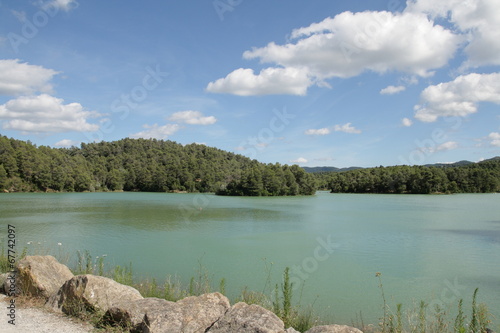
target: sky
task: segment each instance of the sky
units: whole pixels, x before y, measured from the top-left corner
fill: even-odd
[[[500,155],[500,0],[382,0],[339,1],[323,0],[192,0],[188,1],[68,0],[0,0],[0,134],[40,145],[65,148],[91,142],[113,141],[125,138],[156,138],[186,144],[197,143],[244,155],[266,163],[298,164],[302,166],[334,166],[338,167],[441,163],[463,160],[478,161]]]

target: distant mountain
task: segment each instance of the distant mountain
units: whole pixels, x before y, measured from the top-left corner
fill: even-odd
[[[428,164],[424,166],[431,167],[452,167],[463,166],[473,164],[476,162],[466,161],[468,160],[463,160],[461,161],[456,162],[452,163],[442,163]]]
[[[361,167],[336,168],[338,167],[320,166],[322,167],[302,167],[308,173],[332,172],[341,172],[354,170],[361,169],[365,169]],[[451,163],[443,163],[427,164],[423,166],[430,167],[459,167],[477,163],[473,162],[466,160],[462,160],[457,162]],[[493,161],[500,160],[500,156],[499,156],[484,160],[478,163]]]
[[[340,172],[349,171],[353,170],[362,169],[361,167],[353,167],[343,168],[331,167],[323,166],[321,167],[303,167],[304,170],[309,173],[331,172]]]
[[[498,156],[488,159],[484,160],[478,163],[493,161],[500,160],[500,156]]]

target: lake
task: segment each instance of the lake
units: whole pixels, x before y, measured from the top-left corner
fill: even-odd
[[[296,283],[295,300],[300,297],[303,305],[313,303],[316,310],[323,318],[347,325],[361,312],[365,322],[376,323],[383,312],[381,292],[376,274],[380,271],[385,295],[392,308],[399,302],[407,309],[423,299],[432,306],[456,307],[458,298],[465,298],[467,315],[474,288],[479,287],[479,301],[487,303],[499,323],[500,317],[500,194],[428,195],[383,195],[337,194],[318,192],[314,197],[270,197],[262,198],[224,197],[207,194],[122,193],[16,193],[0,195],[0,214],[5,230],[2,234],[2,248],[6,249],[7,224],[15,225],[17,233],[17,252],[26,246],[31,253],[72,254],[74,261],[77,250],[88,250],[95,256],[107,255],[106,262],[111,265],[125,265],[132,263],[135,278],[155,278],[162,282],[167,275],[177,275],[187,284],[192,276],[197,276],[200,266],[209,273],[216,286],[221,278],[225,278],[227,294],[233,298],[245,285],[251,290],[270,292],[270,287],[279,282],[285,267],[290,267],[292,281]]]

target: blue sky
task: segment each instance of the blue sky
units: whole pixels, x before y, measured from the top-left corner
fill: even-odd
[[[81,142],[118,140],[127,137],[169,139],[183,144],[198,143],[245,155],[267,163],[296,163],[302,166],[328,165],[342,167],[450,162],[465,159],[475,161],[500,155],[500,3],[496,0],[427,0],[313,1],[284,0],[100,1],[50,0],[10,1],[0,0],[0,134],[53,147],[79,146]]]

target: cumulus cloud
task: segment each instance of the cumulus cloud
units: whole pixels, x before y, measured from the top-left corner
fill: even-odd
[[[222,79],[209,83],[207,90],[211,92],[221,92],[241,95],[286,94],[304,95],[312,84],[327,85],[324,80],[335,77],[346,78],[355,76],[367,71],[382,73],[389,71],[399,71],[423,77],[432,75],[434,69],[444,66],[452,58],[462,41],[462,37],[432,22],[427,15],[419,13],[393,13],[385,11],[366,11],[361,13],[344,12],[333,17],[329,17],[320,22],[292,31],[292,42],[282,45],[271,42],[266,46],[249,50],[243,53],[244,59],[259,59],[261,63],[271,63],[274,67],[267,68],[256,75],[251,69],[238,69]]]
[[[500,73],[484,74],[479,74],[473,73],[467,75],[459,76],[453,81],[427,87],[421,94],[420,99],[420,105],[415,105],[415,118],[421,121],[428,122],[435,122],[439,117],[456,116],[465,116],[477,112],[477,103],[482,102],[492,102],[500,105]]]
[[[56,147],[67,148],[74,146],[79,146],[81,142],[68,139],[65,139],[61,140],[56,143],[55,144]]]
[[[94,111],[86,111],[81,104],[77,103],[64,104],[62,99],[56,98],[46,94],[37,96],[24,96],[11,100],[0,106],[0,120],[3,120],[3,129],[14,130],[25,132],[38,133],[80,131],[93,132],[99,129],[99,125],[89,123],[87,119],[101,117],[102,115]]]
[[[174,122],[183,123],[194,125],[210,125],[215,123],[218,120],[213,116],[204,117],[202,113],[198,111],[181,111],[175,113],[167,119]]]
[[[180,129],[180,125],[176,124],[167,124],[160,126],[157,124],[151,125],[147,125],[147,124],[142,126],[146,130],[131,135],[132,138],[137,138],[152,139],[150,138],[160,139],[164,140],[175,133]]]
[[[31,65],[27,63],[21,63],[19,59],[5,59],[0,61],[0,73],[2,73],[0,77],[0,95],[12,96],[24,94],[31,94],[36,92],[49,93],[52,91],[52,86],[49,82],[58,72],[51,69],[47,69],[41,66]]]
[[[305,70],[297,68],[290,67],[288,68],[269,68],[263,69],[257,76],[252,69],[246,69],[240,68],[232,72],[225,77],[209,83],[206,89],[210,92],[215,93],[227,93],[242,96],[279,94],[300,95],[305,95],[308,87],[313,83]]]
[[[500,133],[496,132],[493,132],[488,135],[488,139],[491,140],[490,143],[491,145],[496,147],[500,147]]]
[[[305,134],[308,135],[326,135],[330,134],[330,129],[328,128],[322,128],[320,129],[309,129],[305,131]]]
[[[492,65],[500,65],[500,7],[497,0],[442,0],[438,1],[432,0],[414,0],[408,2],[408,6],[404,12],[421,13],[425,13],[434,18],[444,18],[449,20],[461,32],[468,35],[469,42],[464,49],[468,57],[467,65],[471,66]]]
[[[452,150],[457,149],[459,146],[457,142],[453,141],[450,141],[446,142],[436,146],[430,147],[421,148],[422,151],[428,153],[436,153],[436,152]]]
[[[357,129],[350,124],[352,123],[347,123],[343,125],[336,125],[333,127],[334,131],[339,132],[343,132],[353,134],[357,134],[361,133],[361,130]]]
[[[408,127],[412,126],[413,122],[408,118],[403,118],[402,121],[402,125],[406,127]]]
[[[308,160],[302,157],[300,157],[297,159],[288,161],[291,163],[303,164],[308,162]]]
[[[396,94],[405,90],[406,90],[406,87],[404,86],[393,86],[391,85],[385,88],[380,91],[380,94],[387,95],[391,95]]]

